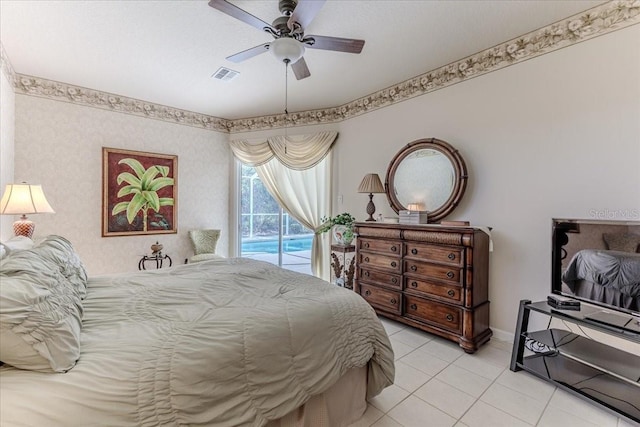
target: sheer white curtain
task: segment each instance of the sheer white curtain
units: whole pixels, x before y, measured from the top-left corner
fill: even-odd
[[[276,136],[259,143],[251,143],[245,140],[231,140],[231,148],[237,158],[249,166],[253,166],[267,189],[283,208],[304,226],[315,231],[321,226],[321,217],[331,215],[331,147],[337,136],[337,132],[325,132],[313,135]],[[314,234],[311,256],[311,266],[313,275],[329,281],[330,251],[330,237]]]

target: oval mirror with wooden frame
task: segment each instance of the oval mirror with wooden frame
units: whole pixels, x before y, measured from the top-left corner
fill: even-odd
[[[428,223],[440,221],[452,212],[456,208],[465,192],[468,177],[465,163],[459,152],[449,144],[444,141],[433,138],[416,140],[408,144],[394,156],[389,165],[385,181],[385,191],[391,207],[397,214],[401,210],[413,210],[428,211]]]

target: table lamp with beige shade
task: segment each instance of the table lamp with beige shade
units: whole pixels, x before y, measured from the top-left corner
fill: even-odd
[[[32,239],[35,228],[35,224],[27,218],[26,214],[49,213],[55,213],[45,196],[41,185],[28,184],[23,182],[19,184],[7,184],[4,193],[0,202],[0,214],[5,215],[21,215],[20,219],[14,222],[13,228],[15,236],[24,236]]]

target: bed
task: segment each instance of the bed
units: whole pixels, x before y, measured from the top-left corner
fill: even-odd
[[[393,353],[386,333],[371,307],[356,294],[307,275],[285,270],[267,263],[241,258],[219,259],[158,270],[87,278],[81,262],[68,241],[58,236],[49,236],[32,249],[9,253],[0,263],[1,298],[0,303],[0,388],[0,425],[5,426],[153,426],[157,425],[230,426],[344,426],[356,421],[366,409],[366,399],[375,395],[394,381]]]
[[[640,311],[640,254],[636,253],[611,250],[591,249],[584,249],[577,252],[571,259],[562,276],[563,283],[567,285],[574,295],[635,311]]]

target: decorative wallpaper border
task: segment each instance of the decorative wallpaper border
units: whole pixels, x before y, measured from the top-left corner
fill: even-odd
[[[100,91],[85,88],[73,85],[25,75],[17,74],[15,88],[18,93],[51,99],[114,111],[175,123],[212,130],[228,132],[230,127],[229,120],[223,119],[208,115],[157,104]]]
[[[640,0],[617,0],[600,5],[555,23],[467,57],[340,106],[318,110],[310,110],[292,113],[230,120],[156,104],[100,91],[15,73],[1,43],[0,48],[1,69],[12,82],[18,93],[58,100],[201,128],[232,133],[337,122],[388,106],[483,75],[574,44],[640,23]]]

